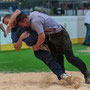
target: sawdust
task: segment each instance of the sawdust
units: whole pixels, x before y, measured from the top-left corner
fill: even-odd
[[[85,81],[83,75],[79,72],[67,72],[67,73],[72,75],[72,79],[70,83],[68,83],[64,80],[58,80],[56,75],[55,75],[51,72],[46,72],[48,73],[43,72],[41,73],[7,73],[9,74],[0,73],[0,90],[76,90],[74,89],[81,90],[90,90],[90,86],[89,84],[85,84]]]

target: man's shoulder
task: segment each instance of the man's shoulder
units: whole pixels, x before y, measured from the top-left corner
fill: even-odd
[[[16,26],[12,28],[12,32],[16,32],[17,30],[23,28],[21,26],[17,25]]]

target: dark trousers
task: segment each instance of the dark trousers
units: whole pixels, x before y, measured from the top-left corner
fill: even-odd
[[[58,76],[59,76],[64,73],[61,66],[59,64],[51,55],[49,52],[50,51],[44,50],[37,50],[39,51],[34,51],[35,56],[39,59],[43,61],[52,71],[54,73]]]
[[[53,56],[54,60],[56,60],[60,66],[61,66],[64,73],[65,73],[64,60],[64,55],[61,53],[57,53],[55,48],[53,44],[49,42],[48,43],[48,47],[50,50],[51,55]]]
[[[90,46],[90,24],[85,24],[86,28],[87,28],[86,35],[84,43]]]
[[[74,55],[72,51],[70,51],[66,53],[65,56],[69,63],[70,63],[79,69],[84,75],[84,77],[88,76],[86,74],[87,69],[85,63],[79,58],[75,56]]]
[[[63,53],[68,61],[69,62],[80,70],[84,75],[86,78],[86,73],[87,69],[85,63],[79,58],[74,56],[72,48],[72,44],[70,40],[70,38],[66,30],[64,28],[63,30],[55,34],[51,34],[50,36],[51,40],[47,41],[50,43],[54,46],[54,50],[57,51],[53,54],[57,53],[61,53],[62,51],[62,55]]]

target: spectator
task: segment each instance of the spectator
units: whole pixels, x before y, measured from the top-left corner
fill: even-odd
[[[86,33],[85,41],[84,41],[83,45],[90,46],[90,10],[88,10],[87,14],[86,12],[85,21],[85,25],[87,30]]]

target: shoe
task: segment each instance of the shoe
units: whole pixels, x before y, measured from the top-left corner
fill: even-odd
[[[83,45],[90,46],[89,44],[83,43]]]
[[[63,79],[69,83],[71,82],[71,80],[72,76],[64,73],[61,75],[59,75],[61,76],[57,78],[60,79],[58,80]]]
[[[90,84],[90,71],[88,71],[86,72],[85,83]]]

